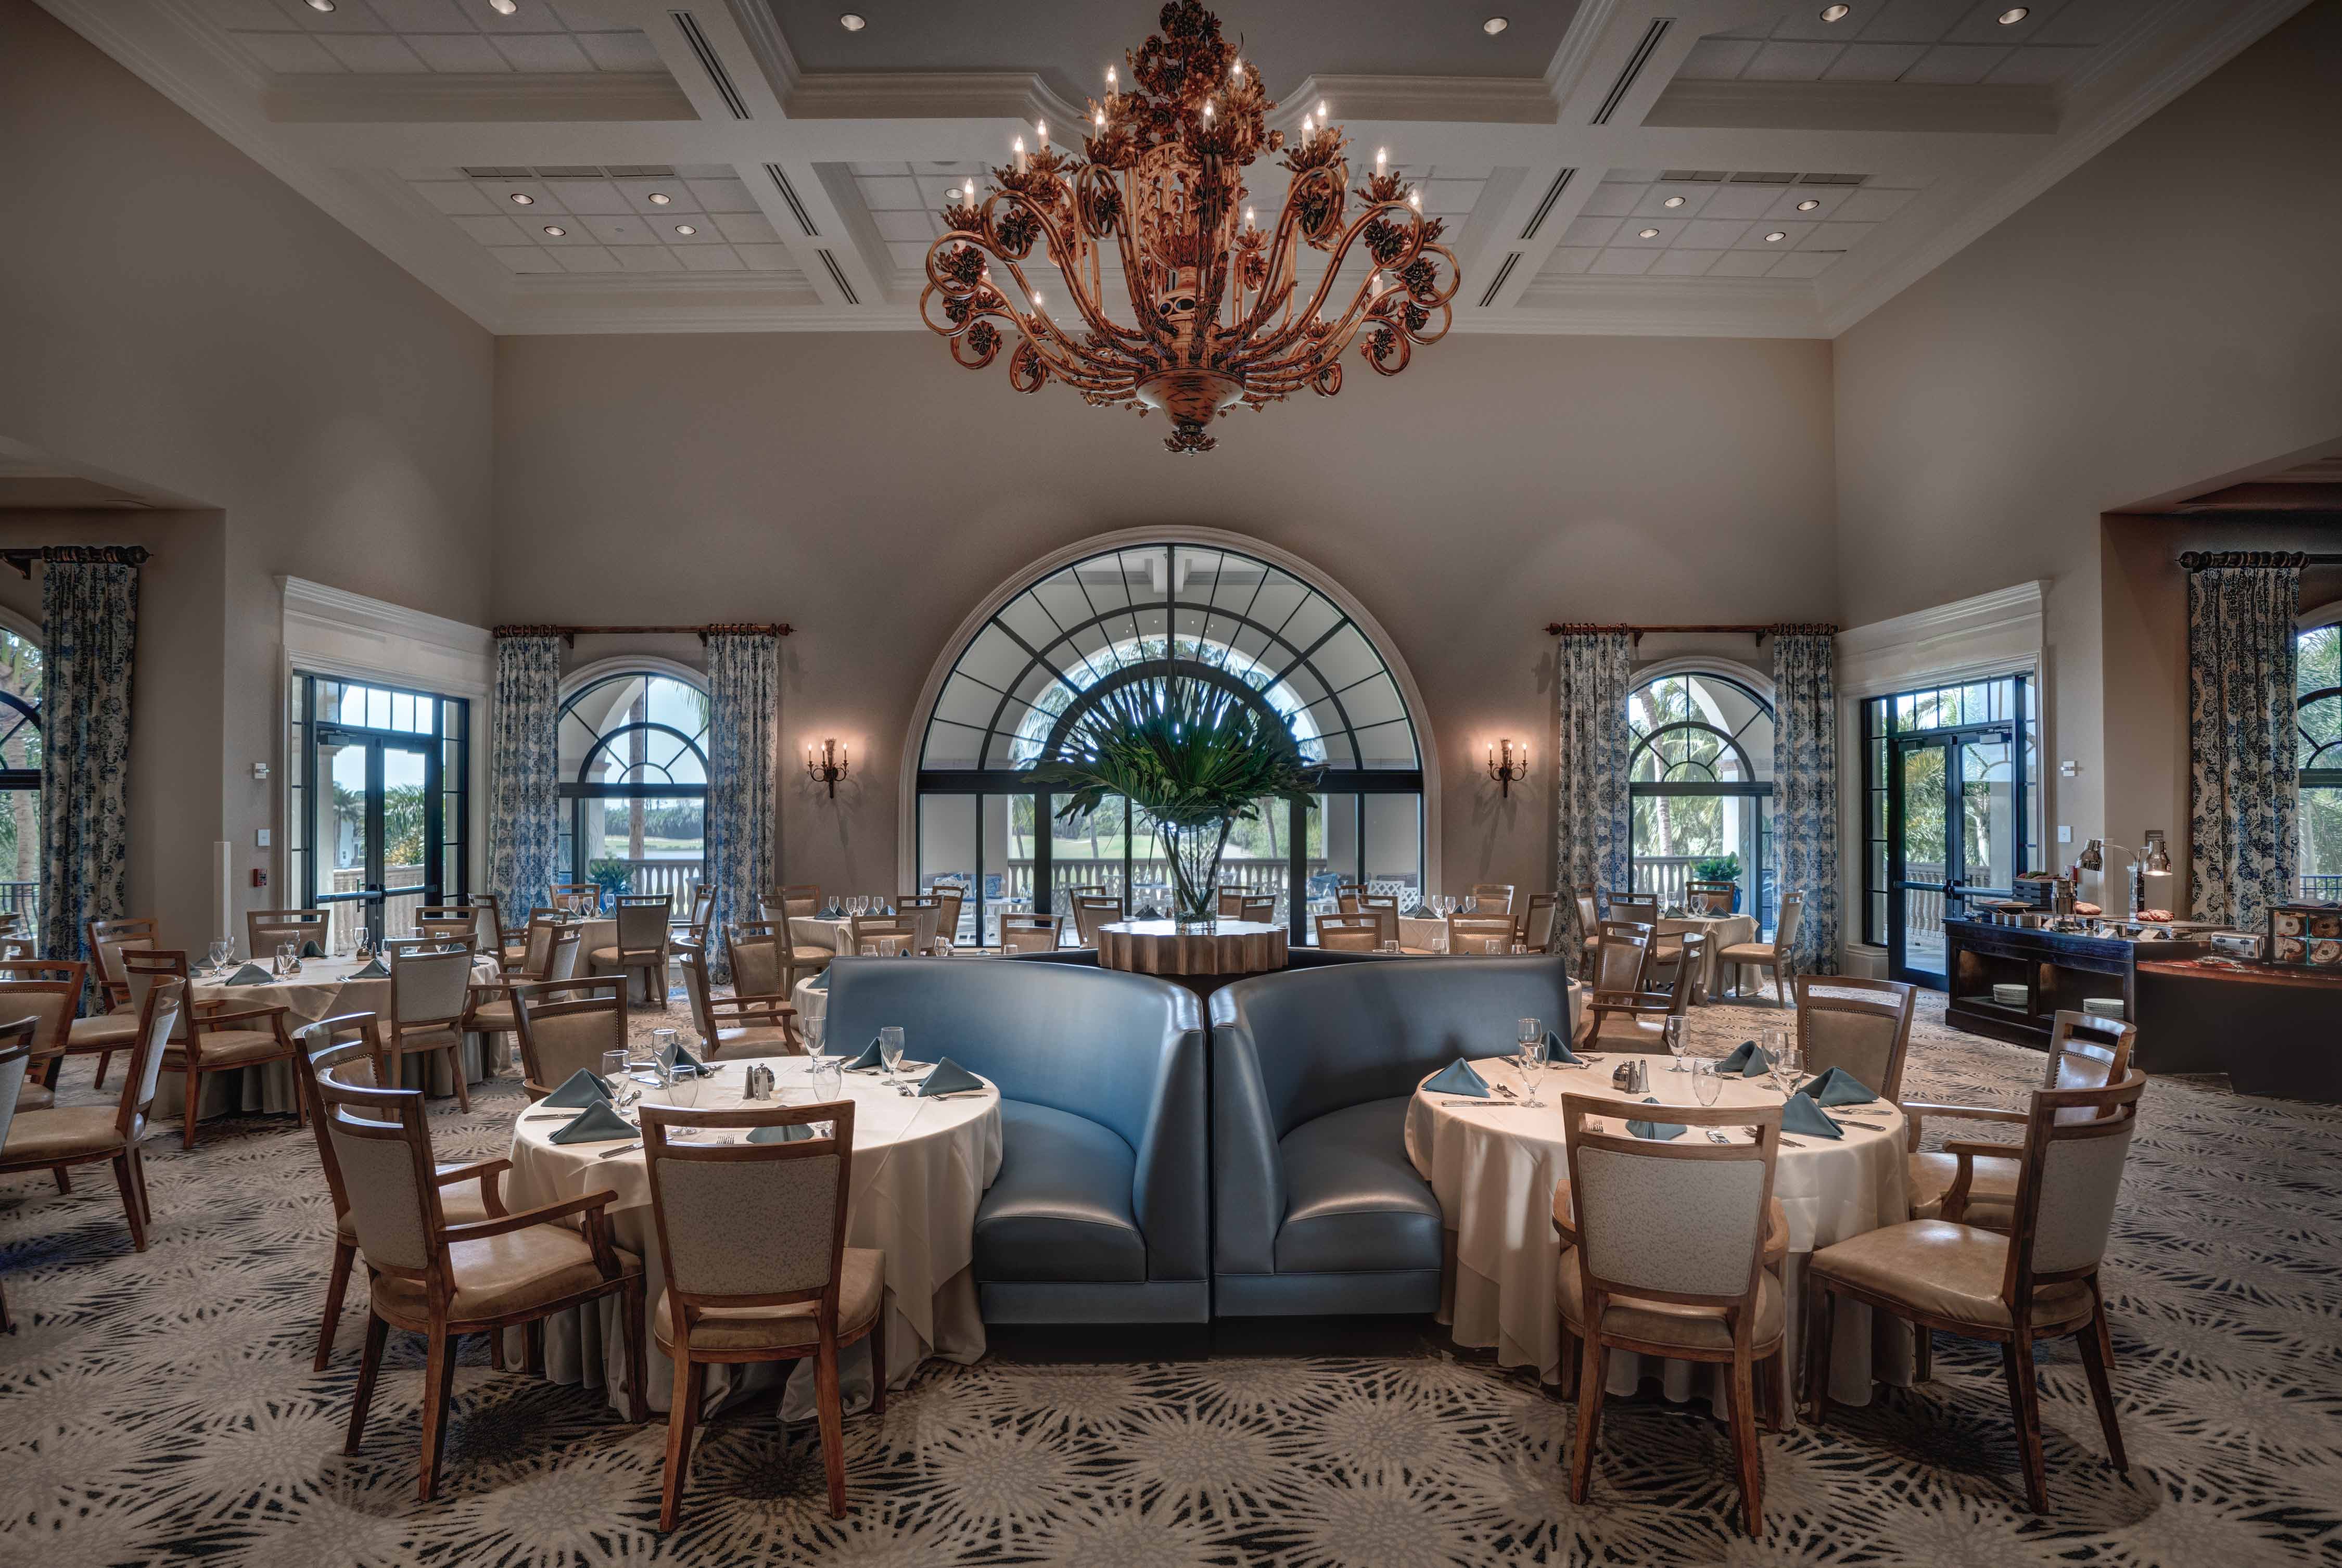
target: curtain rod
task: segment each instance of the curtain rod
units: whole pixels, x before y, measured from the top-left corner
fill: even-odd
[[[2223,552],[2189,552],[2179,554],[2178,564],[2191,572],[2211,568],[2277,568],[2342,564],[2342,553],[2260,552],[2241,551]]]
[[[578,635],[696,634],[704,643],[713,634],[766,634],[787,637],[794,630],[787,623],[714,623],[700,624],[579,625],[512,624],[495,626],[491,633],[497,638],[534,635],[557,635],[573,644]]]
[[[0,550],[0,558],[29,580],[35,561],[86,564],[107,564],[140,566],[153,557],[145,547],[135,545],[55,545]]]
[[[1836,635],[1839,629],[1836,624],[1823,623],[1666,624],[1626,624],[1550,622],[1546,629],[1549,636],[1566,634],[1627,633],[1637,644],[1645,634],[1750,634],[1759,644],[1766,636],[1784,634],[1799,634]]]

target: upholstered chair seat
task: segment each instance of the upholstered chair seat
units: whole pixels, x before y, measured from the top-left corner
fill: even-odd
[[[1769,964],[1774,955],[1774,948],[1772,944],[1751,942],[1727,944],[1720,950],[1720,961],[1726,964]]]
[[[35,1083],[28,1076],[20,1092],[16,1107],[21,1111],[47,1110],[55,1104],[55,1092],[48,1086]]]
[[[724,1353],[814,1345],[818,1338],[817,1301],[773,1306],[708,1307],[691,1326],[690,1346],[696,1353]],[[837,1329],[841,1335],[856,1334],[874,1325],[884,1302],[884,1252],[846,1247],[842,1252],[838,1290]],[[667,1296],[663,1291],[653,1318],[654,1334],[662,1350],[673,1349],[674,1318]]]
[[[117,1124],[116,1107],[110,1105],[23,1110],[9,1125],[5,1145],[0,1145],[0,1157],[11,1163],[35,1164],[51,1157],[60,1163],[106,1157],[124,1149],[136,1135],[126,1138]]]
[[[1608,1339],[1636,1341],[1693,1351],[1705,1350],[1728,1355],[1734,1344],[1723,1309],[1615,1295],[1606,1299],[1600,1332]],[[1761,1357],[1778,1351],[1787,1328],[1784,1303],[1778,1279],[1768,1272],[1760,1281],[1751,1336],[1752,1353]],[[1559,1309],[1564,1323],[1582,1339],[1586,1333],[1581,1274],[1574,1249],[1563,1253],[1559,1267]]]
[[[504,1000],[482,1003],[473,1008],[467,1022],[473,1028],[482,1032],[504,1032],[515,1030],[517,1026],[513,1003],[507,998]]]
[[[136,1038],[138,1020],[135,1014],[125,1010],[74,1019],[70,1024],[68,1035],[70,1047],[78,1053],[111,1047],[126,1050]]]
[[[449,1324],[524,1315],[568,1298],[603,1289],[611,1279],[640,1276],[641,1258],[620,1247],[607,1249],[616,1264],[616,1274],[605,1275],[585,1237],[559,1224],[545,1223],[475,1240],[449,1242],[445,1250],[454,1292],[445,1319]],[[372,1301],[375,1313],[393,1325],[426,1333],[432,1324],[427,1288],[422,1278],[377,1273],[373,1280]],[[454,1213],[446,1213],[447,1222],[456,1223]]]
[[[207,1067],[239,1065],[285,1055],[282,1039],[275,1030],[223,1030],[204,1032],[201,1038],[201,1057]],[[184,1052],[175,1044],[165,1051],[164,1067],[168,1072],[184,1071]]]
[[[1927,1316],[1966,1324],[2007,1331],[2013,1320],[2003,1293],[2008,1251],[2008,1237],[1970,1225],[1925,1219],[1876,1229],[1822,1250],[1812,1260],[1834,1279],[1876,1295],[1889,1298]],[[2037,1284],[2032,1296],[2031,1323],[2037,1333],[2067,1331],[2089,1322],[2096,1311],[2095,1298],[2087,1279]]]

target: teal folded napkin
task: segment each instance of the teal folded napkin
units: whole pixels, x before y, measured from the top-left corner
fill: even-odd
[[[700,1062],[688,1051],[678,1044],[663,1049],[659,1054],[661,1062],[672,1076],[706,1076],[712,1074],[712,1070]]]
[[[829,988],[830,971],[826,967],[806,983],[807,988],[814,991],[826,992]]]
[[[1554,1065],[1583,1065],[1582,1062],[1558,1035],[1556,1032],[1548,1030],[1545,1036],[1548,1064]]]
[[[388,978],[388,971],[384,965],[380,958],[376,956],[369,961],[365,966],[352,973],[348,979],[359,979]]]
[[[1877,1094],[1858,1079],[1840,1067],[1834,1065],[1802,1086],[1799,1093],[1823,1107],[1867,1104],[1878,1099]]]
[[[269,972],[255,964],[246,963],[222,984],[228,985],[247,985],[266,984],[273,978]]]
[[[1716,1064],[1716,1072],[1720,1074],[1738,1074],[1748,1078],[1761,1077],[1771,1069],[1771,1057],[1754,1040],[1744,1043]]]
[[[594,1104],[610,1101],[612,1095],[607,1082],[588,1069],[579,1068],[539,1103],[544,1106],[561,1108],[583,1108]]]
[[[1463,1058],[1459,1057],[1427,1079],[1421,1087],[1434,1094],[1485,1098],[1491,1096],[1486,1081]]]
[[[305,941],[298,955],[303,958],[322,957],[326,956],[315,940]]]
[[[923,1097],[983,1089],[986,1087],[977,1076],[946,1056],[941,1059],[922,1083],[917,1094]]]
[[[845,1064],[845,1071],[857,1071],[881,1067],[883,1064],[880,1043],[875,1035],[861,1053]]]
[[[808,1125],[804,1124],[786,1124],[756,1127],[747,1134],[746,1142],[758,1144],[782,1143],[812,1140],[816,1135]]]
[[[560,1144],[631,1139],[637,1135],[636,1129],[626,1122],[608,1102],[597,1100],[570,1122],[551,1134],[549,1142]]]
[[[1676,1138],[1686,1130],[1686,1124],[1635,1120],[1626,1122],[1626,1130],[1635,1137],[1657,1141],[1667,1141]],[[1652,1104],[1660,1104],[1654,1095],[1646,1098],[1641,1103]]]
[[[1788,1134],[1836,1140],[1843,1137],[1843,1130],[1822,1112],[1818,1105],[1801,1090],[1791,1095],[1784,1105],[1781,1122],[1782,1132]]]

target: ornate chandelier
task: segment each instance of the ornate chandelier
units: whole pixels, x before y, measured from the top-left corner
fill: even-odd
[[[1163,410],[1174,426],[1165,444],[1172,453],[1211,451],[1210,421],[1239,403],[1258,409],[1304,387],[1330,397],[1342,386],[1341,355],[1356,340],[1366,363],[1386,376],[1406,368],[1414,346],[1445,336],[1461,274],[1416,193],[1378,151],[1374,174],[1350,192],[1346,138],[1318,107],[1291,137],[1263,124],[1274,104],[1198,0],[1169,0],[1160,14],[1160,32],[1126,58],[1133,82],[1124,92],[1111,69],[1077,160],[1052,148],[1043,122],[1031,152],[1019,137],[1013,165],[994,170],[996,189],[980,198],[971,179],[942,210],[948,232],[929,247],[920,315],[964,367],[985,368],[1009,345],[1010,384],[1026,394],[1060,380],[1094,405]],[[1272,229],[1261,230],[1246,201],[1245,168],[1263,151],[1282,153],[1292,181]],[[1025,268],[1037,248],[1063,282],[1066,304],[1054,315]],[[1296,265],[1303,245],[1328,256],[1324,276],[1305,298]],[[1126,320],[1107,310],[1109,241],[1129,299]],[[1327,303],[1355,249],[1364,275],[1337,308]]]

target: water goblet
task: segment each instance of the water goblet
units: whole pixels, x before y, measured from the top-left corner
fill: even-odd
[[[836,1102],[844,1094],[843,1057],[825,1056],[816,1059],[808,1077],[812,1095],[816,1103]]]
[[[1495,938],[1488,938],[1485,943],[1485,951],[1487,955],[1494,956],[1502,955],[1502,945],[1499,940]]]
[[[233,944],[225,940],[215,940],[210,944],[208,954],[211,971],[215,974],[225,973],[227,969],[233,954]]]
[[[1693,1086],[1696,1097],[1702,1106],[1714,1106],[1720,1095],[1721,1079],[1712,1062],[1701,1062],[1694,1065],[1695,1080]]]
[[[1534,1038],[1521,1041],[1516,1058],[1519,1074],[1528,1095],[1524,1104],[1526,1108],[1543,1108],[1545,1104],[1537,1096],[1537,1086],[1547,1064],[1546,1047],[1541,1032]]]
[[[904,1030],[899,1026],[884,1026],[879,1030],[880,1052],[885,1078],[887,1083],[899,1088],[900,1084],[896,1074],[905,1050]]]
[[[1677,1073],[1685,1071],[1684,1059],[1686,1044],[1685,1026],[1686,1021],[1681,1017],[1670,1016],[1663,1020],[1663,1037],[1667,1050],[1675,1060],[1671,1070]]]
[[[1544,1036],[1542,1020],[1531,1017],[1525,1017],[1516,1021],[1516,1048],[1525,1049],[1533,1043],[1541,1043]]]

